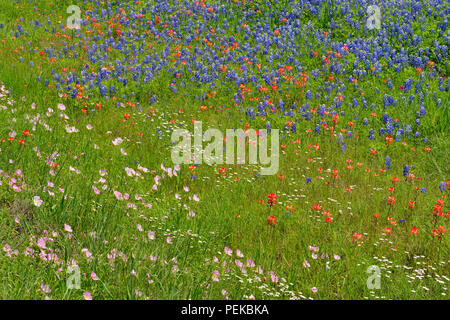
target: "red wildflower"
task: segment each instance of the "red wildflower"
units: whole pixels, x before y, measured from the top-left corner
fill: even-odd
[[[273,216],[269,216],[267,220],[269,222],[267,223],[268,225],[273,224],[275,225],[276,223],[276,218]]]
[[[415,208],[416,206],[416,202],[412,201],[409,201],[408,203],[408,207],[411,208]]]
[[[391,196],[390,196],[387,201],[389,205],[394,205],[396,201],[395,197]]]
[[[357,232],[356,232],[352,235],[352,239],[353,241],[362,239],[362,234]]]
[[[272,206],[277,203],[276,202],[277,197],[274,193],[270,193],[267,198],[268,198],[268,202],[269,206]]]

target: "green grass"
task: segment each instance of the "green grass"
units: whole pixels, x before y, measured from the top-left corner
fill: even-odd
[[[313,128],[318,120],[297,122],[297,133],[281,131],[285,137],[279,141],[287,147],[280,152],[280,169],[276,175],[258,177],[259,165],[199,165],[194,172],[184,164],[177,176],[161,178],[157,190],[152,190],[157,175],[162,176],[161,164],[172,168],[170,131],[179,127],[193,131],[192,119],[203,121],[203,128],[243,128],[247,122],[252,129],[264,129],[268,120],[274,128],[282,128],[290,118],[278,112],[262,119],[246,117],[241,110],[257,104],[247,99],[234,106],[232,98],[237,89],[231,86],[212,89],[189,82],[175,94],[170,89],[171,73],[163,71],[145,86],[134,88],[136,95],[123,101],[120,89],[116,95],[124,105],[119,107],[95,93],[83,107],[80,100],[59,97],[57,89],[45,86],[35,78],[50,79],[52,71],[70,67],[81,71],[82,63],[73,59],[61,59],[51,62],[37,53],[52,42],[59,49],[61,39],[27,25],[34,18],[46,23],[47,15],[37,17],[32,8],[57,10],[51,21],[65,20],[65,1],[20,2],[4,1],[0,3],[0,22],[8,21],[0,32],[0,81],[11,92],[0,98],[0,137],[6,141],[0,142],[0,244],[3,249],[0,255],[0,299],[82,299],[86,291],[95,299],[246,299],[253,295],[257,299],[448,299],[449,243],[448,232],[440,241],[429,234],[440,225],[448,226],[448,216],[433,217],[433,208],[439,198],[445,201],[438,184],[449,179],[448,94],[438,90],[437,80],[428,81],[430,93],[436,91],[443,104],[438,108],[431,95],[426,96],[427,116],[422,120],[421,133],[430,140],[409,138],[389,145],[375,131],[376,140],[367,140],[367,130],[382,127],[382,115],[387,111],[402,123],[413,123],[420,104],[404,102],[398,96],[398,90],[388,91],[384,79],[390,78],[395,89],[404,84],[407,78],[419,79],[413,67],[398,74],[386,69],[380,76],[371,75],[359,80],[357,90],[348,82],[342,109],[345,113],[334,126],[334,135],[327,129],[316,135]],[[298,57],[310,77],[303,91],[314,91],[328,80],[328,74],[314,79],[310,71],[321,67],[320,61],[309,57],[310,48],[304,47]],[[296,100],[299,107],[306,102],[302,88],[270,94],[275,106],[281,97],[288,107]],[[81,269],[81,289],[67,289],[67,267],[75,262]],[[377,265],[381,271],[381,289],[367,288],[367,267]],[[10,37],[14,20],[22,18],[29,35],[23,39]],[[343,136],[348,149],[341,152],[337,137],[342,130],[349,130],[347,123],[354,120],[353,139]],[[310,19],[322,31],[330,22],[323,14],[305,14],[303,23]],[[19,193],[9,186],[10,176],[18,177],[15,170],[21,170],[25,185]],[[344,41],[348,32],[359,32],[344,25],[343,30],[330,33],[334,41]],[[384,109],[381,98],[386,93],[399,100],[398,105]],[[246,274],[237,265],[236,258],[245,264],[249,258],[264,271],[260,274],[254,267],[245,267]],[[362,91],[369,108],[351,108],[352,97],[362,98]],[[266,201],[269,193],[277,193],[277,203],[271,208]],[[130,194],[130,200],[117,200],[112,190]],[[402,176],[405,164],[415,176],[413,182]],[[331,102],[312,96],[311,107]],[[131,168],[140,173],[139,177],[129,177],[124,168]],[[166,45],[148,38],[159,53]],[[213,91],[217,92],[203,102],[194,98]],[[235,27],[241,23],[238,15],[226,19]],[[386,155],[392,159],[392,168],[384,172]],[[263,97],[253,86],[247,97]],[[38,207],[33,204],[33,196],[40,196],[44,203]],[[324,221],[324,210],[331,212],[332,224]],[[286,1],[275,6],[275,10],[290,9]],[[400,178],[394,192],[389,191],[394,177]],[[28,52],[28,41],[32,41],[38,52]],[[118,136],[125,140],[118,147],[111,144]],[[276,225],[267,225],[268,216],[276,216]],[[220,272],[220,281],[211,281],[214,270]],[[66,125],[76,127],[80,132],[67,133]],[[397,199],[392,207],[386,201],[391,194]],[[329,47],[315,47],[320,57]],[[38,248],[39,238],[45,239],[46,249]],[[351,237],[356,233],[363,234],[360,243]],[[149,98],[157,94],[158,101],[150,106]],[[18,133],[13,142],[7,141],[12,131]],[[414,226],[420,229],[416,237],[409,232]],[[268,64],[267,57],[259,53],[263,66]],[[57,153],[52,161],[59,165],[52,169],[49,157]],[[332,169],[338,169],[339,180],[332,177]],[[225,254],[224,247],[233,249],[232,257]],[[170,55],[178,50],[174,42],[170,47]],[[417,191],[414,187],[426,187],[427,194]],[[352,64],[356,57],[350,53],[346,58]],[[22,130],[29,130],[32,136],[22,137]],[[310,247],[319,247],[316,259]],[[52,291],[46,293],[40,285],[48,285]],[[414,209],[408,208],[409,200],[417,203]],[[276,274],[278,282],[272,280],[269,270]],[[63,112],[57,108],[60,102],[67,108]],[[23,254],[28,247],[35,252],[30,255]],[[391,228],[391,234],[382,234],[385,227]],[[236,37],[242,42],[245,34],[241,32]],[[369,119],[369,127],[362,124],[363,118]],[[100,182],[102,168],[108,172]],[[377,149],[377,155],[371,155],[369,148]],[[320,212],[313,209],[315,204],[321,204]],[[317,151],[308,146],[316,144],[320,146]],[[92,271],[99,277],[96,281],[91,278]],[[135,107],[126,106],[127,101],[135,103]],[[138,164],[150,171],[139,171]],[[65,231],[65,225],[71,226],[72,232]],[[236,250],[241,250],[243,257],[236,256]],[[337,89],[327,94],[336,97]],[[271,24],[277,26],[281,23],[274,19]],[[235,12],[243,9],[236,3]],[[268,8],[261,6],[262,16]],[[286,208],[293,205],[292,215]],[[85,248],[93,255],[87,258]],[[324,117],[332,125],[330,115]],[[94,108],[100,101],[102,109]],[[130,119],[121,121],[127,113]]]

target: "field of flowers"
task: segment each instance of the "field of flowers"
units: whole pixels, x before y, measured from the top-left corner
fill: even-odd
[[[449,51],[448,2],[444,0],[343,0],[217,1],[73,0],[0,0],[0,299],[442,299],[449,299],[450,271],[449,175],[450,171]],[[262,175],[258,164],[174,164],[171,159],[173,130],[185,129],[192,133],[197,120],[206,128],[280,131],[279,169],[275,175]]]

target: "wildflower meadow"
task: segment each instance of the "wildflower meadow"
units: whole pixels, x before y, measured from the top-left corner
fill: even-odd
[[[450,187],[449,4],[443,0],[252,0],[101,0],[0,0],[0,299],[53,300],[361,300],[390,299],[449,300],[450,277],[450,215],[448,199]]]

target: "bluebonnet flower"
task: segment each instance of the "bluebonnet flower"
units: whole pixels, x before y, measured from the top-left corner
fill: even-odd
[[[291,128],[291,132],[293,133],[296,133],[296,125],[294,122]]]
[[[422,117],[426,115],[425,105],[424,107],[423,103],[420,108],[420,114]]]
[[[409,174],[409,167],[405,165],[403,169],[403,176],[408,176]]]
[[[312,97],[311,91],[309,90],[308,90],[305,95],[306,99],[310,100]]]
[[[391,169],[391,160],[389,156],[386,156],[385,160],[386,162],[387,169]]]

